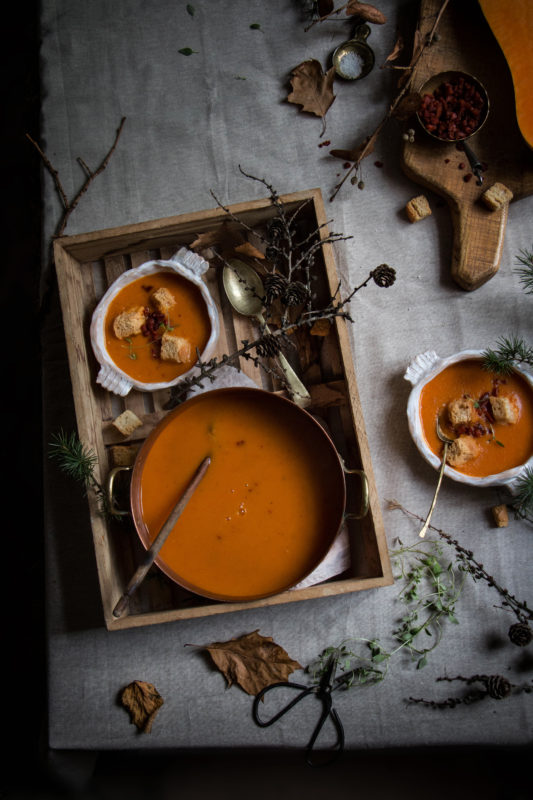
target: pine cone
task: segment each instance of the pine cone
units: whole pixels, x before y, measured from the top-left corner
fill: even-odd
[[[387,288],[393,285],[396,279],[396,272],[393,268],[386,264],[382,264],[372,271],[372,276],[376,284],[380,287]]]
[[[490,697],[494,699],[503,699],[511,693],[511,685],[505,677],[497,675],[487,676],[486,683],[486,688]]]
[[[526,622],[519,622],[511,625],[508,632],[509,638],[512,643],[520,647],[526,646],[533,640],[533,632]]]
[[[282,220],[275,216],[272,220],[270,220],[267,226],[267,237],[269,242],[273,244],[277,244],[283,236],[285,232],[285,226]]]
[[[257,343],[256,350],[259,356],[264,357],[275,357],[280,352],[281,348],[279,338],[271,334],[267,334]]]
[[[284,276],[278,273],[273,273],[266,276],[264,280],[265,298],[267,304],[271,304],[274,300],[283,295],[287,287],[287,281]]]
[[[295,306],[304,302],[308,296],[308,289],[304,284],[298,281],[290,283],[287,288],[282,297],[282,302],[287,306]]]

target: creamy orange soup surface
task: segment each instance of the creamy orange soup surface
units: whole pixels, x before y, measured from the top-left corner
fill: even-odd
[[[484,477],[502,472],[525,463],[533,453],[533,391],[525,379],[515,372],[507,376],[498,376],[484,369],[479,359],[467,359],[451,365],[426,384],[420,395],[419,410],[424,436],[429,447],[437,456],[442,457],[443,444],[436,435],[436,420],[438,414],[443,432],[452,438],[462,435],[473,436],[479,453],[462,466],[453,467],[461,472],[474,477]],[[475,409],[474,419],[463,427],[450,425],[447,405],[462,397],[471,398]],[[490,396],[508,399],[516,410],[517,421],[512,424],[495,421],[491,413]]]
[[[160,557],[181,584],[200,594],[218,599],[245,599],[273,594],[292,586],[312,570],[325,555],[336,531],[331,530],[331,509],[343,509],[344,483],[338,457],[332,447],[325,455],[323,433],[298,409],[266,401],[262,392],[244,392],[208,392],[186,402],[156,438],[145,460],[140,480],[142,517],[151,541],[160,529],[178,497],[190,480],[196,468],[208,454],[212,464],[162,549]]]
[[[208,341],[211,329],[210,322],[205,302],[199,289],[192,283],[174,272],[162,271],[138,279],[124,287],[110,303],[105,319],[105,337],[107,350],[115,364],[132,378],[144,383],[169,382],[190,369],[197,361],[196,347],[202,352]],[[155,311],[150,300],[152,294],[159,288],[167,288],[175,300],[175,304],[169,311],[162,323],[154,341],[152,336],[141,333],[121,339],[116,336],[113,329],[113,322],[120,313],[135,307],[143,306],[149,311]],[[190,342],[190,356],[181,363],[161,360],[158,338],[165,331],[171,331]]]

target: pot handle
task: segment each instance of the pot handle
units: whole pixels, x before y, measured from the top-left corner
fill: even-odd
[[[125,471],[130,472],[133,468],[130,466],[119,466],[112,468],[107,478],[106,491],[107,499],[111,515],[117,517],[121,517],[130,515],[130,510],[121,510],[116,507],[116,501],[114,495],[114,488],[115,480],[118,474]]]
[[[361,509],[359,513],[350,512],[350,513],[345,512],[344,517],[345,521],[350,519],[357,520],[364,518],[367,514],[369,509],[369,489],[367,476],[363,469],[351,469],[347,467],[341,459],[343,469],[345,473],[351,475],[356,474],[360,476],[361,480],[361,490],[362,496],[361,505]]]

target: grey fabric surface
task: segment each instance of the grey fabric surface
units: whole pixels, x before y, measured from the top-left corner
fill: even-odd
[[[399,16],[417,11],[411,0],[381,0],[388,24],[374,27],[369,42],[376,52],[376,69],[359,84],[335,82],[336,97],[322,134],[322,121],[285,102],[289,69],[311,56],[324,63],[351,23],[335,22],[306,31],[301,4],[280,0],[234,0],[230,3],[196,0],[192,17],[184,4],[161,0],[42,0],[43,145],[71,198],[84,180],[77,156],[94,168],[106,154],[122,116],[127,118],[118,148],[69,221],[67,233],[86,232],[214,207],[211,190],[226,204],[265,197],[264,186],[244,179],[238,167],[269,181],[281,194],[320,186],[326,201],[343,168],[317,145],[327,137],[337,147],[350,147],[374,128],[391,99],[391,73],[378,68],[393,47]],[[314,702],[304,703],[290,719],[265,731],[251,720],[251,699],[236,686],[226,691],[225,680],[199,651],[184,645],[228,639],[258,629],[305,666],[325,647],[353,636],[381,639],[392,648],[392,633],[402,612],[398,585],[354,594],[112,633],[103,626],[90,525],[84,499],[69,480],[47,466],[45,478],[46,504],[49,730],[49,746],[59,749],[212,748],[301,748],[318,714]],[[351,344],[388,542],[415,543],[419,524],[386,507],[392,497],[417,514],[426,514],[436,483],[436,473],[423,461],[410,438],[404,414],[410,387],[402,377],[413,356],[431,348],[443,357],[466,348],[483,349],[510,332],[531,337],[531,303],[513,270],[518,250],[532,247],[531,197],[511,205],[499,273],[481,289],[467,294],[449,279],[452,231],[448,208],[429,192],[433,216],[414,226],[405,221],[404,206],[421,189],[405,177],[399,165],[400,133],[390,124],[364,168],[365,191],[347,186],[327,208],[332,229],[354,237],[335,246],[336,263],[347,292],[381,262],[394,266],[399,277],[392,289],[367,288],[354,298]],[[382,685],[335,694],[336,706],[344,723],[348,748],[385,748],[409,745],[525,744],[531,741],[533,710],[528,694],[440,712],[404,703],[408,696],[444,697],[454,693],[455,685],[435,683],[437,676],[500,673],[519,683],[531,679],[532,656],[507,642],[507,629],[514,618],[499,607],[501,598],[485,585],[467,580],[457,611],[459,626],[446,626],[442,642],[422,671],[404,654],[397,654]],[[532,598],[531,526],[517,521],[498,531],[491,523],[488,509],[503,497],[497,489],[475,490],[445,479],[433,522],[455,536],[518,598]],[[74,414],[58,297],[53,296],[43,335],[45,441],[60,428],[73,428]],[[165,700],[150,735],[139,735],[117,703],[118,692],[134,678],[153,682]],[[62,213],[50,176],[45,174],[45,244]],[[188,57],[178,53],[185,46],[197,51]]]

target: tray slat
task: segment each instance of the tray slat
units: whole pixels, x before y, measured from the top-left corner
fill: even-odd
[[[358,591],[393,583],[385,539],[345,320],[336,318],[327,336],[312,336],[300,330],[296,336],[297,348],[286,355],[307,384],[313,401],[309,410],[326,426],[347,466],[364,470],[369,484],[370,508],[365,520],[348,522],[352,551],[352,565],[347,574],[318,585],[249,603],[218,603],[187,593],[154,568],[131,601],[128,614],[116,620],[111,612],[144,551],[133,526],[104,520],[93,496],[88,497],[105,623],[109,630],[146,625]],[[55,240],[54,247],[78,427],[80,439],[98,455],[96,478],[103,484],[113,461],[113,448],[116,444],[138,446],[164,416],[169,392],[145,393],[133,391],[125,398],[114,397],[95,383],[98,367],[90,346],[89,329],[92,312],[107,287],[124,271],[154,258],[168,259],[183,246],[189,246],[199,233],[215,230],[226,218],[224,211],[217,209]],[[221,333],[216,355],[234,352],[242,340],[256,337],[256,324],[233,312],[222,289],[220,271],[212,266],[203,277],[221,312]],[[280,197],[289,214],[301,207],[298,218],[311,231],[319,229],[322,239],[328,236],[325,213],[319,189]],[[326,299],[337,290],[339,280],[330,243],[325,243],[317,262],[317,293]],[[268,199],[232,206],[230,210],[250,227],[264,226],[276,213]],[[284,393],[276,377],[243,358],[240,367],[260,388]],[[124,408],[131,408],[144,423],[126,440],[111,423]],[[357,509],[360,491],[357,477],[347,476],[348,509]]]

